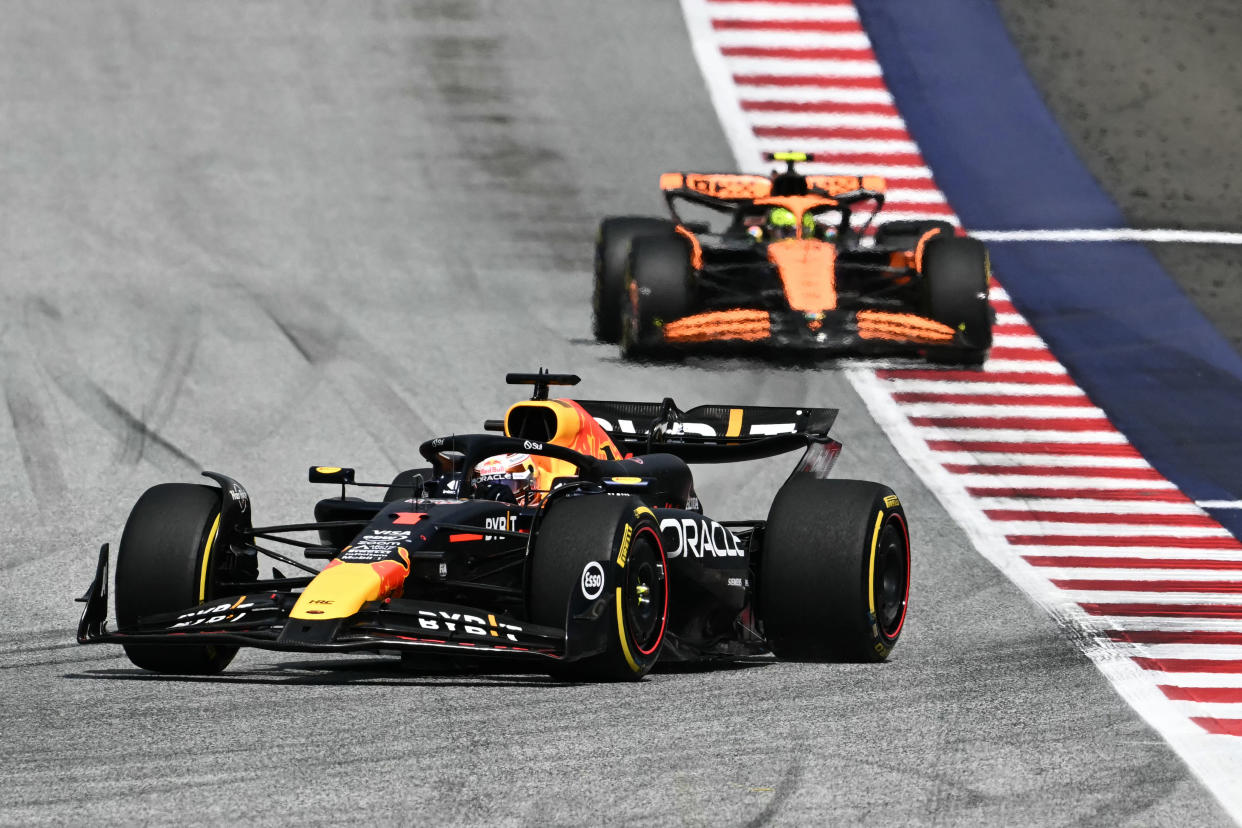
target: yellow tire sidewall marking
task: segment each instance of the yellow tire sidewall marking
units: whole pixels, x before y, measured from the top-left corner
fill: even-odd
[[[217,535],[219,527],[221,515],[217,514],[207,538],[203,551],[198,596],[199,603],[206,601],[206,585],[211,557],[211,551]]]
[[[617,613],[618,635],[624,657],[629,665],[633,672],[637,673],[642,670],[634,658],[628,645],[624,617],[622,587],[618,586],[615,593],[616,599]]]
[[[870,613],[873,618],[876,616],[874,580],[874,576],[876,553],[878,545],[878,538],[885,514],[884,510],[880,510],[877,515],[870,546],[868,588],[868,600]]]

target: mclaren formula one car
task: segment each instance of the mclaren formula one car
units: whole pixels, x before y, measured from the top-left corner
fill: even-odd
[[[577,383],[577,376],[541,373],[509,375],[508,381],[535,385],[533,398],[516,404],[482,433],[430,439],[418,448],[427,465],[399,473],[391,483],[358,483],[348,467],[312,467],[310,481],[340,486],[340,492],[317,502],[312,523],[255,526],[247,490],[226,476],[205,472],[215,485],[162,484],[145,491],[130,513],[116,554],[115,630],[107,629],[109,546],[102,547],[78,631],[80,643],[120,643],[135,666],[162,673],[210,674],[224,669],[240,646],[299,652],[376,651],[414,660],[429,653],[533,659],[561,678],[641,679],[658,660],[713,660],[764,654],[799,660],[883,661],[899,638],[906,614],[910,565],[907,520],[896,494],[879,483],[824,479],[842,446],[827,434],[837,412],[830,409],[708,405],[682,411],[673,403],[547,399],[549,385]],[[690,465],[766,457],[796,449],[804,453],[762,519],[719,519],[707,516],[695,490]],[[382,488],[378,501],[347,496],[350,485]],[[260,575],[260,557],[301,573]]]
[[[624,357],[640,358],[718,343],[831,353],[921,354],[934,361],[980,365],[991,346],[992,312],[988,302],[989,259],[982,241],[956,236],[953,225],[939,221],[893,221],[877,225],[873,236],[868,229],[884,203],[886,184],[880,176],[800,175],[794,163],[815,158],[805,153],[776,153],[766,158],[787,163],[786,170],[771,175],[667,173],[659,179],[672,219],[632,216],[604,218],[597,235],[594,289],[594,333],[599,342],[620,343]],[[682,214],[689,210],[708,221],[694,221]]]

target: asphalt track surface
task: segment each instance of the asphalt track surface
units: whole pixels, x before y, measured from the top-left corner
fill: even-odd
[[[291,823],[434,821],[441,824],[567,824],[638,821],[677,824],[1226,824],[1225,816],[1180,763],[1046,618],[982,559],[887,443],[838,372],[727,359],[638,368],[588,340],[590,241],[600,213],[652,210],[661,169],[732,166],[673,3],[614,4],[465,2],[367,3],[8,4],[0,37],[0,337],[6,418],[0,417],[0,451],[11,480],[0,496],[0,693],[1,821],[8,824],[80,822]],[[439,667],[408,673],[383,658],[244,654],[218,679],[163,678],[134,670],[114,648],[72,645],[77,606],[99,542],[117,540],[128,508],[145,487],[214,468],[247,484],[261,520],[304,519],[319,492],[302,481],[310,463],[348,463],[373,480],[415,463],[415,445],[429,435],[471,429],[516,398],[499,375],[540,365],[583,374],[582,396],[711,402],[828,404],[840,407],[841,476],[883,479],[899,492],[911,517],[916,553],[910,622],[891,662],[880,666],[759,664],[726,670],[659,672],[640,685],[561,686],[531,672]],[[699,476],[709,512],[759,518],[788,463],[768,462]]]
[[[1242,135],[1242,107],[1237,92],[1242,86],[1242,10],[1233,0],[1195,0],[1184,5],[1148,0],[1064,0],[1037,4],[1020,0],[999,0],[998,4],[1016,46],[1049,107],[1089,170],[1123,211],[1132,227],[1238,231],[1242,226],[1242,159],[1231,136]],[[1242,348],[1242,245],[1152,244],[1151,248],[1163,267],[1236,350]]]

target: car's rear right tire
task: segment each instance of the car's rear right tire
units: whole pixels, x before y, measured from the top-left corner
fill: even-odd
[[[758,589],[758,611],[770,648],[779,658],[800,661],[878,662],[887,659],[904,627],[909,591],[910,553],[906,517],[898,499],[888,487],[868,481],[821,479],[799,474],[783,485],[773,502],[763,536]]]
[[[134,626],[141,617],[193,608],[213,597],[218,548],[224,548],[219,537],[221,491],[211,486],[175,483],[156,485],[145,492],[132,509],[122,534],[116,562],[115,599],[117,620],[121,631]],[[213,674],[224,670],[239,649],[235,646],[201,645],[125,644],[124,649],[131,662],[141,668],[161,673],[184,674]]]
[[[594,265],[593,314],[593,332],[597,341],[610,344],[619,342],[621,334],[621,317],[624,294],[627,259],[632,241],[640,236],[665,234],[672,231],[674,223],[666,219],[640,216],[606,217],[600,224],[597,232]]]
[[[632,243],[626,271],[626,299],[622,308],[621,353],[626,359],[649,359],[666,353],[663,329],[665,324],[689,315],[692,301],[693,272],[689,248],[685,239],[674,232],[661,235],[636,238]]]

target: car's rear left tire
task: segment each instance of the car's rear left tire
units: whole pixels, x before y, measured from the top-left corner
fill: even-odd
[[[121,630],[132,627],[141,617],[192,608],[214,597],[215,567],[223,539],[219,538],[221,490],[209,486],[173,483],[154,486],[143,494],[132,509],[123,532],[116,559],[115,596],[117,620]],[[161,673],[186,674],[213,674],[222,671],[237,653],[237,646],[203,645],[125,644],[124,649],[131,662],[141,668]]]
[[[594,265],[593,308],[593,332],[597,342],[616,343],[620,340],[622,306],[625,296],[625,275],[630,246],[633,240],[641,236],[665,234],[672,231],[674,223],[666,219],[640,216],[606,217],[599,225],[596,241]]]
[[[910,553],[906,517],[898,499],[888,487],[867,481],[821,479],[799,474],[784,484],[771,505],[761,553],[758,610],[769,645],[778,658],[801,661],[877,662],[887,659],[904,627],[909,591]]]
[[[648,359],[666,354],[663,330],[665,324],[688,315],[691,309],[693,280],[690,252],[686,240],[678,234],[669,233],[662,235],[637,238],[632,242],[626,273],[626,297],[622,309],[621,352],[626,359]]]
[[[605,625],[607,638],[606,651],[581,660],[560,664],[551,672],[558,677],[581,680],[630,681],[642,679],[658,660],[664,639],[668,602],[667,567],[659,527],[652,511],[638,499],[603,495],[567,497],[550,505],[537,530],[528,570],[528,613],[533,623],[564,628],[574,593],[585,590],[584,571],[593,566],[599,574],[609,573],[599,585],[610,605],[598,623]]]

